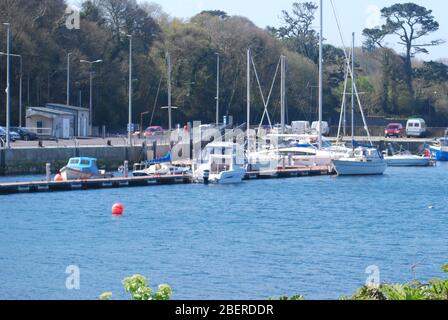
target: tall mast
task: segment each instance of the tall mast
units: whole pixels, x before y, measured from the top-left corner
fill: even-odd
[[[322,117],[323,95],[323,0],[320,0],[320,21],[319,44],[319,145],[318,145],[320,150],[322,147]]]
[[[355,55],[354,51],[355,43],[355,34],[353,31],[352,36],[352,67],[351,65],[352,71],[352,90],[351,109],[352,107],[351,114],[351,125],[352,131],[351,129],[352,141],[352,145],[354,141],[354,133],[355,135],[354,128],[354,120],[355,100],[355,69],[354,71],[355,63]]]
[[[216,84],[217,88],[216,97],[216,125],[218,128],[219,124],[219,97],[220,91],[219,93],[220,87],[220,56],[217,52],[217,75]]]
[[[250,78],[251,74],[250,72],[251,64],[250,66],[251,58],[251,52],[250,47],[247,51],[247,134],[247,149],[249,149],[250,131],[250,116],[251,98],[251,94],[250,87],[251,83]]]
[[[173,130],[172,129],[172,106],[171,87],[171,61],[170,54],[168,51],[167,56],[167,72],[168,92],[168,111],[169,131]]]
[[[281,57],[281,133],[284,134],[285,132],[285,124],[286,98],[285,87],[286,87],[285,83],[286,63],[286,58],[283,54]]]

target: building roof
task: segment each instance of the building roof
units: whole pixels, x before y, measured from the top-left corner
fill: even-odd
[[[47,102],[46,107],[52,106],[53,107],[64,109],[79,111],[84,111],[88,112],[90,110],[87,108],[85,108],[73,106],[63,104],[53,103],[48,103]]]
[[[62,111],[49,108],[39,107],[29,107],[26,109],[42,113],[44,113],[56,115],[62,115],[73,116],[71,113]]]

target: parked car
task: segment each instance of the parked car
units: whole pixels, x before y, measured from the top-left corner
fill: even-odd
[[[20,139],[20,135],[10,130],[10,136],[9,134],[10,140],[10,141],[15,142],[15,141]],[[2,139],[2,140],[6,141],[6,128],[2,127],[0,127],[0,136]]]
[[[17,133],[20,137],[21,140],[30,141],[34,141],[39,139],[38,135],[24,128],[14,127],[12,129],[11,127],[11,132],[13,132]]]
[[[424,137],[427,133],[427,128],[425,120],[420,118],[412,118],[414,119],[410,119],[407,121],[406,130],[406,134],[408,138],[411,137]]]
[[[164,134],[164,129],[160,126],[150,126],[145,130],[144,135],[146,137],[150,137],[162,135]]]
[[[280,134],[282,131],[282,125],[280,124],[275,124],[270,132],[272,134]],[[285,125],[285,129],[284,133],[286,134],[291,133],[292,129],[292,127],[288,125]]]
[[[295,134],[306,134],[310,132],[311,130],[310,124],[309,121],[294,121],[291,123],[292,131]]]
[[[390,137],[394,137],[401,138],[404,136],[404,129],[402,124],[398,123],[391,123],[387,125],[385,129],[385,136],[386,138]]]
[[[326,136],[329,135],[330,131],[330,128],[328,122],[324,121],[322,121],[322,135]],[[314,121],[311,126],[312,131],[316,133],[320,132],[319,131],[319,121]]]

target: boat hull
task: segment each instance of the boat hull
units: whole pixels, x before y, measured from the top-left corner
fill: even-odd
[[[224,184],[234,184],[241,183],[245,176],[246,172],[246,170],[242,168],[235,168],[237,169],[220,172],[219,174],[210,174],[210,176],[209,180],[211,183]]]
[[[432,162],[431,158],[427,157],[411,156],[408,157],[404,156],[393,156],[391,157],[386,157],[387,165],[390,166],[400,167],[413,166],[429,166],[433,163]]]
[[[386,171],[387,167],[387,163],[385,160],[381,161],[370,161],[366,162],[362,161],[334,160],[333,165],[338,175],[382,175]]]
[[[448,150],[442,150],[439,148],[435,148],[431,147],[430,150],[432,157],[438,161],[448,161]]]
[[[94,173],[90,172],[83,172],[72,168],[66,167],[65,167],[60,170],[61,177],[62,175],[63,180],[67,181],[72,180],[83,180],[90,179],[93,177]]]

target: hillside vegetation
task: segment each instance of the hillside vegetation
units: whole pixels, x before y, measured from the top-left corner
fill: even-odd
[[[173,112],[174,123],[196,120],[211,122],[215,120],[216,71],[216,53],[221,57],[221,88],[220,99],[221,113],[234,116],[235,123],[245,122],[246,95],[246,49],[251,48],[263,93],[267,97],[281,54],[287,57],[287,101],[289,121],[300,119],[313,120],[317,118],[317,33],[312,26],[316,24],[317,7],[312,2],[298,2],[291,8],[285,8],[280,28],[261,29],[245,17],[230,16],[220,10],[203,12],[186,21],[169,16],[156,4],[139,4],[134,0],[104,0],[86,1],[82,4],[80,30],[66,29],[66,4],[64,0],[0,0],[0,22],[11,22],[12,53],[23,54],[23,100],[25,105],[41,106],[48,102],[66,102],[66,74],[67,54],[71,51],[71,104],[89,107],[89,68],[78,61],[103,59],[102,63],[94,66],[94,125],[105,125],[111,129],[124,130],[127,122],[128,102],[128,81],[129,33],[133,36],[134,87],[133,100],[135,124],[139,122],[140,113],[150,111],[144,118],[145,124],[167,125],[167,112],[160,107],[167,105],[166,54],[170,52],[172,64],[173,105],[180,107]],[[448,119],[448,102],[447,91],[448,69],[443,62],[421,62],[415,56],[427,49],[411,50],[410,55],[413,62],[410,74],[407,58],[382,45],[382,40],[391,34],[391,26],[376,30],[365,30],[366,47],[356,49],[359,91],[364,92],[361,98],[368,115],[403,117],[422,115],[434,126],[445,126]],[[324,49],[325,63],[324,100],[325,120],[336,119],[341,102],[345,68],[345,57],[342,49],[326,44]],[[19,60],[11,57],[12,67],[11,95],[12,99],[12,124],[18,123],[19,79]],[[264,107],[254,72],[252,72],[253,123],[260,121]],[[279,76],[274,84],[269,111],[275,122],[280,120],[280,81]],[[6,57],[0,56],[0,84],[6,84]],[[6,51],[6,31],[3,27],[0,39],[1,51]],[[432,24],[430,30],[424,30],[429,38],[438,25]],[[5,112],[0,112],[0,124],[5,122]],[[5,93],[0,98],[0,105],[5,106]],[[431,16],[430,11],[417,13]],[[394,8],[403,12],[406,8]],[[418,34],[425,33],[419,28]]]

